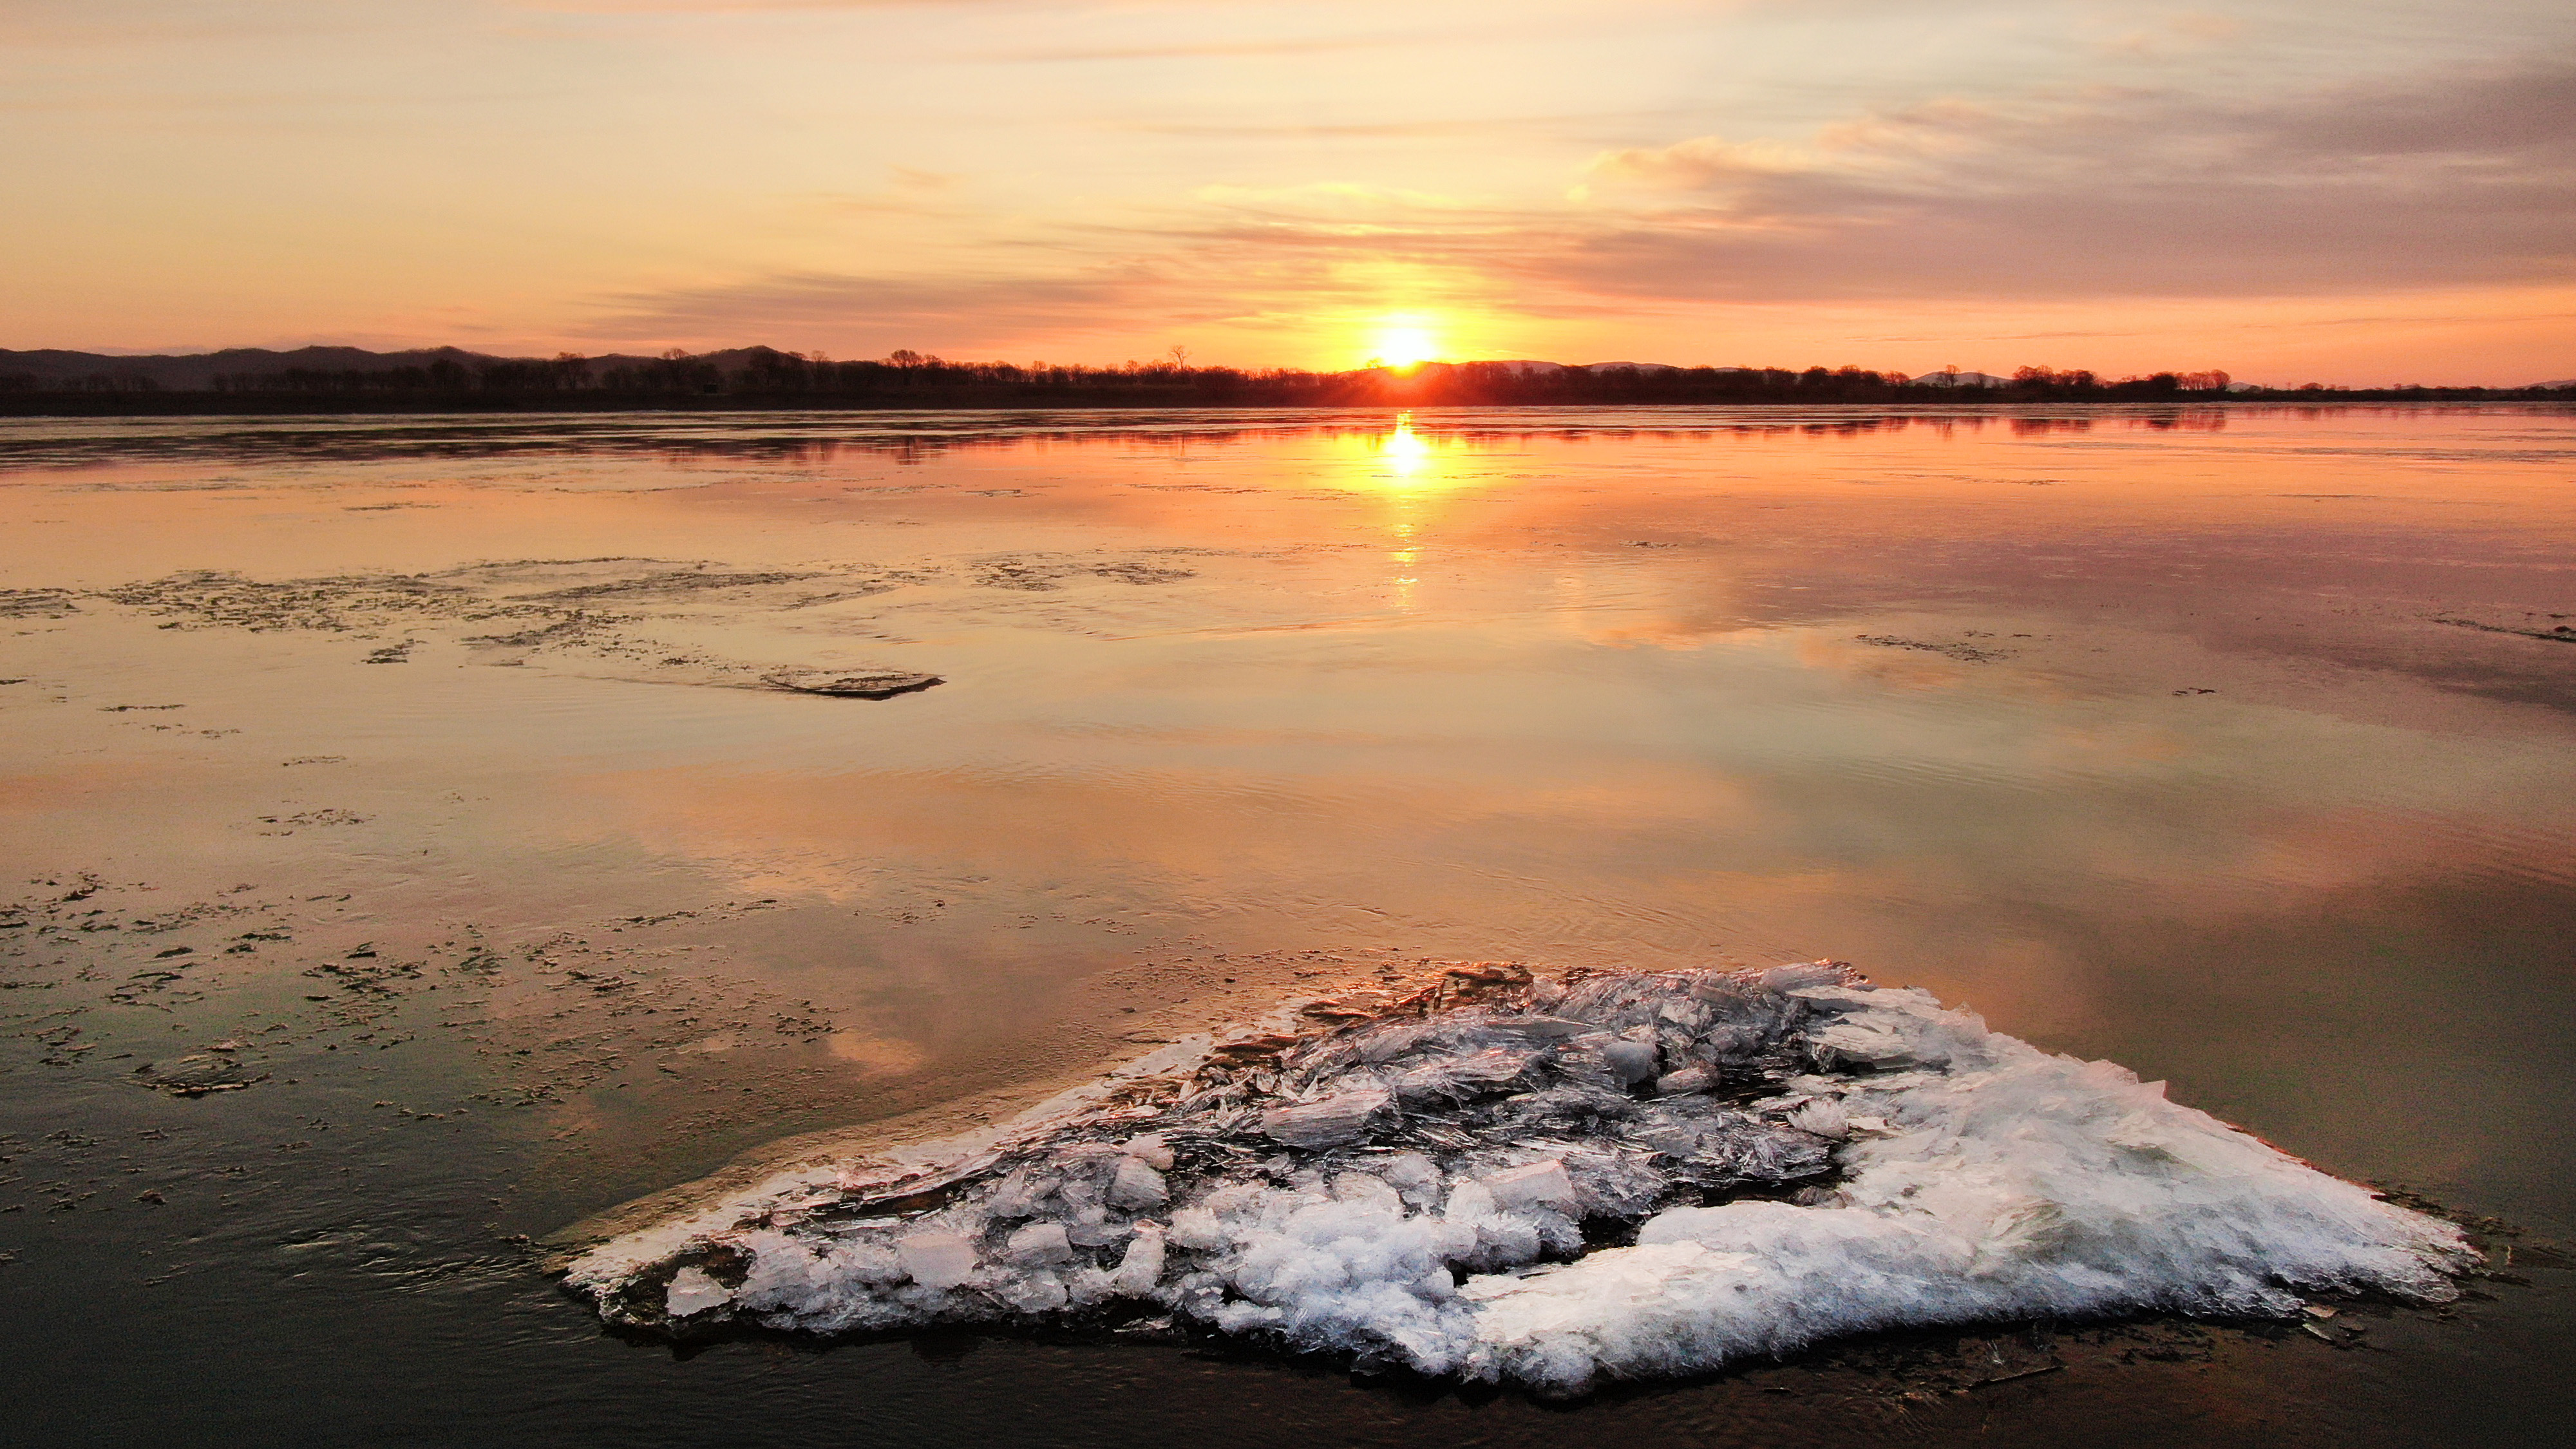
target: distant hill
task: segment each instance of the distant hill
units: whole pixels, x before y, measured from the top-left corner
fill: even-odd
[[[39,386],[75,384],[97,377],[147,380],[161,389],[189,391],[212,389],[215,377],[279,373],[294,369],[371,371],[400,366],[428,366],[441,360],[468,366],[500,359],[451,347],[380,353],[352,347],[313,346],[287,351],[241,348],[202,354],[117,356],[62,350],[0,351],[0,373],[33,378]]]
[[[294,372],[379,372],[408,367],[427,368],[442,362],[471,369],[494,364],[550,361],[480,353],[452,347],[384,352],[341,346],[311,346],[289,350],[238,348],[200,354],[122,356],[63,350],[0,351],[0,377],[28,377],[40,388],[77,386],[98,378],[145,382],[164,391],[202,391],[215,389],[219,378],[260,378]],[[725,374],[737,373],[754,355],[780,356],[768,348],[737,348],[702,355]],[[584,358],[582,367],[593,380],[614,368],[650,365],[658,358],[613,354]]]

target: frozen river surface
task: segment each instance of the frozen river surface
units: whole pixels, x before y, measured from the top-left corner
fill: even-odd
[[[0,423],[0,1276],[15,1311],[4,1382],[14,1443],[1540,1444],[1578,1431],[1660,1443],[2544,1443],[2569,1434],[2571,945],[2576,932],[2576,413],[2342,408],[2301,411],[912,414]],[[1300,994],[1411,983],[1455,960],[1601,970],[1755,969],[1827,956],[1953,1004],[2046,1051],[2110,1060],[2326,1171],[2470,1218],[2489,1265],[2447,1309],[2355,1304],[2316,1324],[2046,1325],[1884,1338],[1549,1408],[1512,1392],[1080,1336],[624,1342],[538,1270],[548,1233],[802,1133],[932,1136],[995,1122],[1072,1081]]]

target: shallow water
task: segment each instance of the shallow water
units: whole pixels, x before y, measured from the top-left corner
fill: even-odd
[[[19,908],[0,948],[0,1273],[19,1305],[9,1400],[27,1442],[775,1442],[1533,1441],[1574,1429],[1724,1442],[1982,1436],[2006,1443],[2549,1442],[2567,1431],[2569,1079],[2575,842],[2576,415],[2564,409],[1758,413],[1754,412],[780,416],[8,423],[0,442],[0,857]],[[515,1243],[790,1134],[913,1113],[954,1122],[1298,991],[1455,957],[1566,965],[1756,964],[1829,955],[1965,1004],[2042,1047],[2112,1060],[2324,1167],[2518,1225],[2518,1262],[2449,1315],[2376,1312],[2368,1352],[2222,1327],[2194,1346],[2062,1343],[2062,1370],[1954,1393],[1860,1355],[1608,1395],[1571,1410],[1147,1347],[960,1339],[834,1347],[736,1341],[685,1357],[604,1336]],[[924,670],[945,683],[881,702],[764,689],[773,669]]]

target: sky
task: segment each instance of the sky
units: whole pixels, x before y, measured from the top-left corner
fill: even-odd
[[[2559,0],[2269,0],[2107,4],[2078,0],[789,0],[0,0],[0,347],[156,351],[326,343],[538,354],[766,345],[851,359],[907,348],[959,359],[1107,363],[1184,353],[1193,364],[1338,368],[1418,357],[1937,369],[2222,370],[2266,384],[2519,383],[2576,376],[2576,7]]]

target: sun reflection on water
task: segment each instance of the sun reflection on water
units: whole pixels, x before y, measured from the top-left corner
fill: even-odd
[[[1395,547],[1388,554],[1393,568],[1390,581],[1398,611],[1413,612],[1421,551],[1418,546],[1420,502],[1414,490],[1438,479],[1433,444],[1415,431],[1411,412],[1399,413],[1394,429],[1379,443],[1379,455],[1394,486],[1388,492],[1395,511],[1389,527]]]
[[[1414,431],[1411,413],[1399,414],[1395,428],[1382,446],[1381,452],[1390,470],[1399,480],[1410,482],[1431,464],[1431,444]]]

